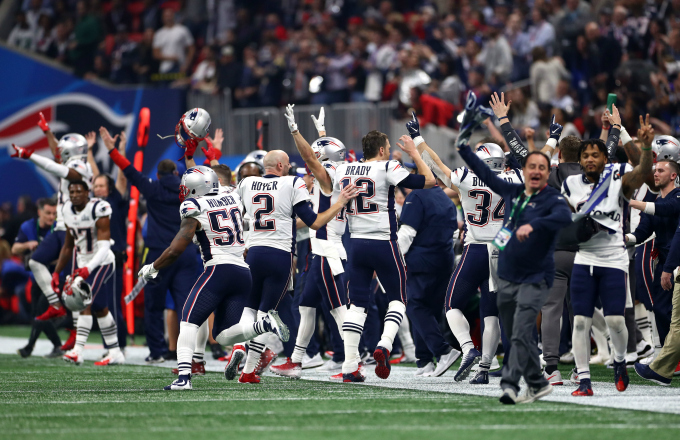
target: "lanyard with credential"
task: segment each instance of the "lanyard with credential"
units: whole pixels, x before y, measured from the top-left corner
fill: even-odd
[[[527,196],[523,191],[520,197],[513,205],[510,215],[504,225],[493,240],[493,244],[501,251],[506,247],[516,228],[515,226],[511,231],[510,226],[516,213],[518,218],[519,217],[534,194],[532,194]],[[522,202],[521,198],[522,196],[526,196]]]

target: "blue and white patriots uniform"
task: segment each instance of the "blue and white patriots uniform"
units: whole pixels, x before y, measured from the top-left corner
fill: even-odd
[[[89,263],[98,250],[97,229],[96,222],[101,218],[111,217],[112,209],[107,201],[92,197],[81,212],[76,211],[70,200],[66,201],[62,207],[62,217],[65,226],[69,231],[74,240],[76,257],[76,267],[83,268]],[[110,249],[106,257],[99,267],[94,269],[86,280],[91,287],[93,298],[91,307],[93,311],[98,311],[107,307],[111,302],[114,287],[115,257]]]
[[[313,254],[332,258],[336,256],[346,261],[347,255],[342,242],[342,237],[345,232],[346,226],[346,216],[344,208],[336,217],[327,224],[315,231],[310,230],[312,250]],[[311,197],[314,212],[319,213],[323,212],[330,208],[338,199],[340,194],[340,188],[334,185],[335,181],[336,171],[338,164],[326,160],[323,164],[324,168],[330,177],[333,184],[332,194],[325,194],[316,178],[315,177]],[[326,243],[321,243],[322,239]]]
[[[70,180],[63,178],[60,181],[57,194],[57,222],[55,230],[65,230],[64,223],[64,219],[62,215],[62,208],[64,204],[70,200],[69,191]],[[82,179],[88,186],[91,190],[92,185],[93,173],[91,167],[85,160],[74,159],[65,164],[65,166],[78,172],[82,177]]]
[[[204,267],[220,264],[233,264],[239,266],[248,267],[243,258],[245,241],[243,236],[242,213],[242,208],[239,197],[233,193],[217,193],[219,194],[187,199],[180,205],[180,215],[182,219],[193,218],[201,224],[196,230],[193,240],[200,248]]]

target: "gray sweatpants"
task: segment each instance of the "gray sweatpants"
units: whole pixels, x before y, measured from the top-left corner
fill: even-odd
[[[563,315],[564,298],[570,300],[569,291],[569,285],[574,263],[575,252],[565,251],[556,251],[554,254],[556,272],[553,286],[550,288],[548,296],[542,308],[541,333],[541,337],[543,348],[543,358],[547,365],[557,365],[560,357],[559,353],[561,330],[561,319]],[[570,320],[573,321],[573,315],[570,311]]]
[[[530,387],[537,389],[545,386],[549,383],[543,376],[540,364],[538,348],[533,336],[538,314],[548,295],[548,288],[545,280],[538,284],[519,284],[500,279],[498,284],[497,301],[500,319],[506,334],[510,337],[511,347],[508,361],[504,361],[505,366],[501,383],[501,389],[513,388],[515,392],[519,392],[519,382],[522,375]]]

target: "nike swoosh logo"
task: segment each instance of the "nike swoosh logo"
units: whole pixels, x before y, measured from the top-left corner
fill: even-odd
[[[554,129],[556,130],[552,131],[553,134],[557,132],[559,129]]]

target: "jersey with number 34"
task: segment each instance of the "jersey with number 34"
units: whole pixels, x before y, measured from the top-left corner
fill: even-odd
[[[182,219],[193,218],[200,223],[195,232],[193,240],[200,248],[204,266],[211,266],[219,264],[231,264],[248,267],[243,258],[245,241],[243,234],[242,206],[237,194],[233,192],[228,194],[222,193],[194,198],[186,198],[180,207],[180,215]]]
[[[491,243],[502,226],[505,209],[505,203],[502,197],[494,192],[478,177],[465,166],[451,171],[451,183],[459,188],[461,201],[467,227],[467,233],[465,239],[465,244],[476,243]],[[509,171],[502,172],[497,176],[511,183],[523,183],[521,171],[516,168]]]

